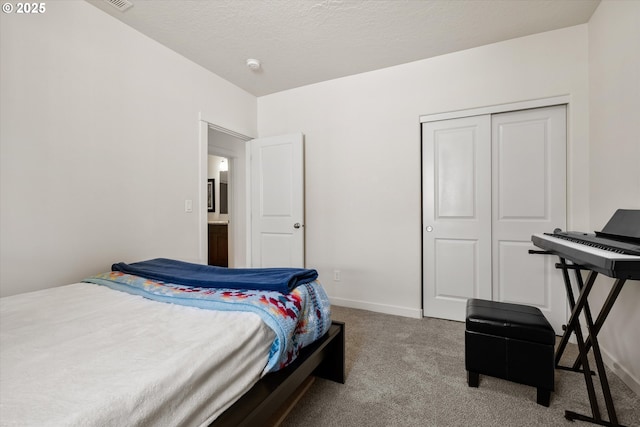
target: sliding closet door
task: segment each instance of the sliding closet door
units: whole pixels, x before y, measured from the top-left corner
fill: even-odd
[[[566,296],[560,272],[554,268],[555,257],[532,255],[527,251],[534,248],[531,242],[531,234],[553,231],[556,227],[566,229],[566,107],[562,105],[492,115],[492,181],[493,191],[492,224],[493,300],[532,305],[540,308],[558,333],[562,332],[561,325],[566,322]]]
[[[491,299],[491,126],[490,115],[480,116],[426,123],[422,124],[423,198],[423,297],[424,315],[455,320],[464,320],[466,300],[474,297]]]
[[[566,228],[566,106],[549,107],[423,123],[423,307],[425,316],[464,321],[466,300],[473,297],[540,307],[558,334],[566,320],[566,297],[560,273],[555,269],[553,257],[530,255],[527,250],[535,249],[530,240],[532,234],[552,231],[555,227]]]

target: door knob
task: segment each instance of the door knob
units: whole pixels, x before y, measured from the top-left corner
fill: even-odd
[[[433,231],[433,227],[431,226],[427,226],[426,229],[427,232],[431,232]]]
[[[295,229],[299,229],[301,226],[301,224],[299,223],[295,223],[294,226]]]

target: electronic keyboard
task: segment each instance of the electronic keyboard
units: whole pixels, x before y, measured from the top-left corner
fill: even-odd
[[[569,260],[581,266],[604,274],[610,277],[640,280],[640,210],[627,210],[619,209],[614,214],[602,231],[594,234],[579,232],[567,232],[557,229],[552,233],[533,234],[532,241],[534,245],[544,250]]]
[[[614,278],[620,278],[640,280],[640,255],[634,255],[619,253],[614,251],[592,246],[585,244],[571,241],[551,235],[541,233],[532,235],[532,241],[535,246],[590,269]]]

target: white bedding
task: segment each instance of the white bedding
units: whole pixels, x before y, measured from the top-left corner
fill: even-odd
[[[79,283],[0,299],[0,426],[187,426],[206,425],[218,416],[258,380],[266,364],[274,333],[254,313],[220,312],[151,301],[93,284]]]

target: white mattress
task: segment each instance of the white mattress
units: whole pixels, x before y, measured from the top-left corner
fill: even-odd
[[[205,425],[215,418],[258,381],[266,364],[274,333],[253,313],[219,312],[152,301],[92,284],[79,283],[0,299],[0,426],[188,426]]]

